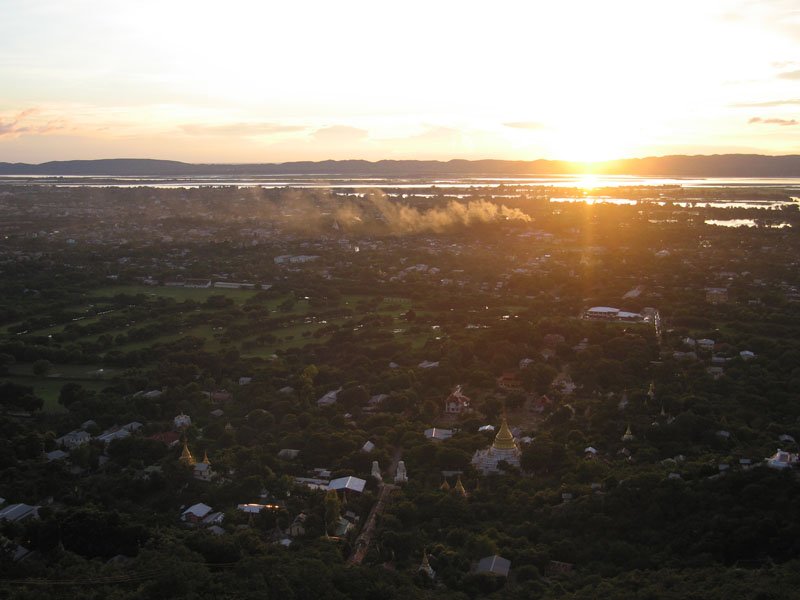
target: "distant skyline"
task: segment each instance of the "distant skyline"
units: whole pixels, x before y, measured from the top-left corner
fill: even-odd
[[[677,0],[670,2],[549,0],[488,3],[410,0],[398,5],[355,1],[279,3],[231,0],[225,3],[198,1],[0,0],[0,161],[20,162],[121,157],[142,157],[199,162],[277,162],[332,159],[556,159],[582,161],[657,155],[729,153],[800,154],[800,4],[795,0]]]

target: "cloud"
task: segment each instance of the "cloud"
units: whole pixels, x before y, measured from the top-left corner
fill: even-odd
[[[535,130],[544,128],[544,125],[542,123],[530,121],[521,121],[517,122],[507,122],[502,124],[506,127],[518,129]]]
[[[777,77],[781,79],[796,80],[800,80],[800,69],[796,69],[798,70],[786,71],[778,74]]]
[[[747,122],[750,124],[758,123],[765,124],[771,124],[785,126],[792,126],[800,124],[800,121],[793,119],[767,118],[766,119],[759,117],[753,117]]]
[[[320,128],[312,134],[315,141],[328,142],[357,141],[368,137],[368,131],[360,128],[349,126],[337,125]]]
[[[50,132],[64,128],[63,122],[54,120],[36,124],[30,124],[30,118],[39,112],[35,109],[26,109],[8,120],[0,120],[0,137],[7,137],[12,138],[24,134],[42,134]]]
[[[180,130],[189,135],[220,136],[255,136],[272,135],[282,133],[301,131],[307,128],[302,126],[284,125],[272,123],[251,123],[242,122],[218,125],[192,124],[181,125]]]
[[[800,98],[795,99],[784,99],[759,102],[750,102],[736,103],[731,105],[732,107],[745,108],[772,107],[791,105],[800,105]]]

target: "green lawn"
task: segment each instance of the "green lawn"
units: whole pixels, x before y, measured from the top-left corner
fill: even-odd
[[[46,377],[38,377],[31,375],[10,375],[2,379],[21,385],[32,387],[36,396],[42,398],[44,402],[43,410],[47,412],[64,412],[65,409],[58,403],[58,399],[60,391],[64,384],[71,382],[77,383],[89,390],[100,391],[109,385],[109,382],[101,379],[82,379],[67,377],[50,376]],[[81,368],[85,369],[90,368],[84,365]]]

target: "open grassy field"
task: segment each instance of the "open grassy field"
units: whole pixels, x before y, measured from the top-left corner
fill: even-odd
[[[242,303],[257,294],[258,290],[247,290],[212,288],[191,288],[136,285],[116,285],[92,290],[91,296],[114,296],[119,294],[134,295],[142,294],[153,297],[173,298],[177,301],[191,300],[202,302],[211,296],[222,296],[233,299],[237,303]]]
[[[45,376],[33,375],[31,363],[17,363],[9,367],[9,375],[3,378],[17,384],[32,387],[35,395],[44,400],[44,410],[50,412],[63,412],[63,408],[58,402],[59,393],[65,383],[74,382],[90,390],[100,391],[109,385],[109,380],[116,372],[112,369],[102,369],[96,365],[52,365],[49,373]]]

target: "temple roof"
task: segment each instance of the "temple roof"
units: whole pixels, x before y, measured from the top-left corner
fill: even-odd
[[[493,445],[494,449],[516,449],[516,444],[513,435],[508,426],[505,416],[503,416],[500,429],[495,438]]]

